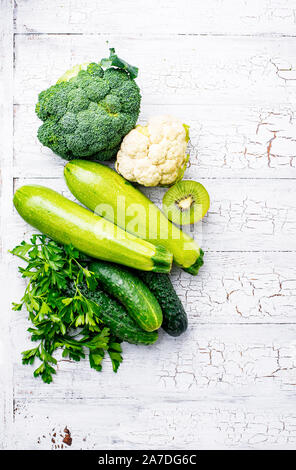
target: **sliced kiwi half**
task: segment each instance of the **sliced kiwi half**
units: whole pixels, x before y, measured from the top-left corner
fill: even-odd
[[[165,194],[163,198],[163,210],[170,221],[180,225],[185,225],[192,224],[202,219],[207,212],[210,206],[210,200],[208,192],[202,184],[191,180],[182,180],[170,188]]]

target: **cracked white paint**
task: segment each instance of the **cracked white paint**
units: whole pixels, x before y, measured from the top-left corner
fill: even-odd
[[[295,388],[296,384],[296,236],[295,181],[296,151],[295,103],[296,97],[295,1],[270,0],[210,0],[206,2],[167,0],[99,1],[91,0],[1,0],[0,77],[2,81],[0,127],[4,137],[0,150],[2,183],[1,206],[2,271],[0,284],[5,286],[2,303],[0,353],[0,435],[2,448],[61,449],[65,426],[70,429],[73,440],[72,449],[211,448],[245,449],[296,448]],[[196,278],[177,269],[173,270],[172,281],[189,315],[189,330],[177,339],[161,333],[157,344],[148,348],[124,344],[124,362],[116,376],[107,360],[102,374],[89,369],[88,364],[67,362],[58,355],[58,373],[50,387],[33,378],[31,367],[21,365],[20,352],[30,346],[25,312],[10,312],[10,302],[22,296],[24,283],[17,271],[17,263],[6,251],[32,232],[12,208],[12,190],[25,183],[45,184],[72,198],[61,176],[64,161],[39,144],[35,136],[39,122],[33,111],[38,92],[56,80],[67,67],[79,62],[98,59],[107,53],[106,41],[140,68],[139,83],[144,94],[140,121],[153,114],[169,112],[182,118],[191,127],[190,164],[185,177],[200,180],[211,194],[211,208],[203,224],[196,225],[196,236],[205,251],[205,264]],[[146,194],[160,205],[164,189],[145,189]]]
[[[192,105],[176,105],[173,109],[169,108],[169,112],[176,114],[190,126],[190,163],[185,176],[189,178],[200,177],[269,177],[284,178],[296,175],[296,121],[292,105],[282,106],[262,107],[245,105],[235,106],[223,105],[218,108],[213,105],[202,105],[198,106]],[[14,109],[15,116],[14,165],[14,174],[20,176],[42,176],[46,165],[48,176],[60,176],[64,162],[51,151],[40,144],[36,136],[37,130],[41,123],[35,114],[34,105],[16,105]],[[144,122],[150,115],[166,113],[168,109],[165,105],[152,105],[146,104],[142,109],[140,120]]]
[[[57,80],[64,71],[66,64],[73,65],[107,55],[107,43],[118,49],[123,57],[131,57],[140,70],[138,82],[143,92],[143,104],[162,104],[169,106],[193,104],[197,107],[204,104],[213,106],[228,105],[282,105],[294,103],[296,94],[296,79],[284,80],[278,76],[277,70],[272,61],[279,56],[284,57],[292,66],[296,58],[295,45],[296,39],[291,37],[278,38],[274,37],[252,38],[224,36],[223,37],[182,35],[177,37],[172,48],[172,36],[159,33],[157,37],[129,35],[123,37],[113,33],[109,35],[70,35],[66,34],[52,35],[16,35],[15,40],[16,65],[15,72],[15,90],[14,103],[35,105],[37,93]]]
[[[152,449],[180,449],[180,440],[184,449],[196,449],[198,443],[198,449],[214,449],[219,448],[232,449],[277,448],[294,449],[296,440],[296,419],[291,410],[282,404],[278,404],[276,415],[266,401],[251,402],[246,405],[237,401],[233,405],[219,401],[213,401],[205,403],[201,401],[167,402],[157,404],[145,401],[141,407],[129,403],[122,406],[111,400],[86,400],[77,406],[71,401],[57,400],[55,409],[49,415],[44,400],[16,401],[15,428],[17,433],[22,434],[22,441],[28,448],[48,449],[57,447],[50,441],[54,432],[58,433],[57,443],[61,443],[60,433],[64,428],[60,424],[59,408],[63,406],[65,415],[69,416],[68,425],[77,449],[111,449],[143,449],[143,441],[146,447]],[[82,430],[81,423],[85,421],[85,416],[88,416],[87,426]],[[38,422],[35,417],[40,415]]]
[[[58,372],[51,387],[31,378],[33,368],[28,366],[24,368],[19,361],[20,352],[29,346],[28,335],[24,333],[26,322],[24,315],[19,314],[12,324],[12,333],[15,388],[14,393],[18,400],[42,399],[55,400],[55,398],[64,399],[122,400],[123,403],[131,401],[141,405],[141,400],[146,401],[191,400],[240,399],[276,396],[278,400],[285,401],[294,394],[296,377],[296,325],[267,325],[214,324],[190,323],[191,327],[181,338],[175,339],[162,334],[155,346],[147,347],[124,344],[123,348],[125,357],[120,374],[113,374],[109,360],[104,363],[103,374],[88,369],[87,360],[80,363],[65,361],[58,355]]]
[[[247,35],[268,33],[279,34],[284,32],[292,35],[295,31],[295,4],[293,0],[288,0],[284,2],[277,0],[237,0],[233,1],[209,0],[205,2],[188,0],[183,0],[180,4],[179,0],[152,0],[148,3],[144,0],[128,0],[124,2],[117,0],[102,3],[98,6],[97,0],[54,0],[55,9],[46,0],[16,1],[15,21],[15,27],[18,32],[41,32],[46,33],[50,32],[101,33],[123,33],[158,34],[163,31],[173,34],[243,34]],[[138,21],[135,21],[135,13]]]

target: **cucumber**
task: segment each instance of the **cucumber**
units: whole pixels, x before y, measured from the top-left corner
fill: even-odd
[[[173,253],[175,263],[186,269],[194,266],[191,274],[197,274],[200,264],[199,259],[201,255],[200,249],[193,239],[169,221],[161,211],[143,194],[131,184],[114,171],[106,166],[85,160],[73,160],[64,167],[64,175],[69,189],[78,200],[90,209],[131,233],[156,245],[161,245]]]
[[[82,252],[92,257],[111,261],[138,269],[150,271],[168,272],[171,268],[172,260],[172,254],[162,247],[157,247],[128,233],[104,219],[96,215],[52,190],[42,186],[33,185],[24,186],[17,190],[14,196],[14,205],[21,216],[30,224],[54,240],[64,244],[71,244]]]
[[[181,302],[175,291],[168,275],[163,274],[139,272],[140,277],[155,296],[161,307],[163,315],[163,319],[162,328],[170,335],[176,337],[186,331],[188,324],[187,315]]]
[[[134,344],[140,344],[147,345],[152,344],[157,340],[158,336],[157,331],[149,332],[142,330],[129,315],[124,307],[98,287],[95,291],[91,291],[85,286],[79,286],[80,291],[88,300],[92,301],[92,305],[96,314],[110,330],[112,334],[124,341]]]
[[[140,327],[146,331],[152,331],[156,330],[161,326],[162,320],[162,312],[159,303],[144,283],[135,275],[128,270],[120,266],[102,261],[95,261],[89,265],[90,271],[94,272],[96,277],[103,289],[122,303],[130,315]]]

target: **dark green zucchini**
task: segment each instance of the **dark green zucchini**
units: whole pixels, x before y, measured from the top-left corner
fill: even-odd
[[[121,339],[130,343],[137,344],[143,344],[147,345],[152,344],[157,340],[158,336],[157,331],[147,332],[141,329],[130,316],[122,305],[121,305],[114,299],[113,299],[106,293],[99,288],[94,291],[89,290],[84,286],[79,288],[82,293],[85,297],[93,302],[94,310],[96,311],[98,316],[102,321],[110,330],[112,334]]]
[[[187,315],[181,302],[175,291],[168,275],[155,273],[146,273],[139,271],[137,273],[157,299],[161,307],[163,315],[163,320],[162,327],[170,336],[178,336],[186,331],[188,324]]]
[[[89,265],[90,271],[94,272],[97,279],[104,290],[113,297],[120,301],[124,306],[129,314],[142,329],[150,332],[156,330],[161,326],[163,317],[161,308],[155,297],[144,283],[135,275],[130,271],[121,266],[103,261],[95,261]]]

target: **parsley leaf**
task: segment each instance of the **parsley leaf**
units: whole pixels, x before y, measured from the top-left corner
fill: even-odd
[[[80,286],[84,284],[88,290],[95,290],[97,286],[97,281],[94,274],[88,269],[88,263],[90,259],[71,245],[60,245],[44,235],[34,234],[31,238],[30,243],[23,242],[10,251],[13,255],[17,256],[26,263],[26,267],[18,267],[22,277],[28,280],[23,297],[19,303],[13,303],[13,310],[20,311],[24,305],[27,310],[32,326],[28,328],[32,342],[38,342],[38,346],[22,353],[22,364],[33,364],[35,360],[40,362],[34,373],[34,377],[40,377],[46,383],[51,383],[57,362],[53,355],[57,349],[62,349],[62,357],[77,361],[84,359],[88,353],[90,367],[98,371],[102,371],[102,362],[107,350],[115,373],[122,361],[120,340],[110,335],[109,329],[104,325],[95,313],[95,305],[81,293]]]

